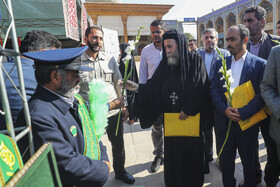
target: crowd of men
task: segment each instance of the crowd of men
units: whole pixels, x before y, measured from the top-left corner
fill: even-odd
[[[132,81],[127,82],[126,89],[135,93],[138,117],[142,128],[152,128],[151,136],[154,147],[153,153],[155,157],[150,169],[153,173],[158,171],[160,167],[164,164],[164,179],[166,186],[186,187],[201,187],[204,182],[204,174],[211,172],[208,165],[213,159],[213,129],[216,136],[216,149],[218,154],[227,138],[220,157],[219,166],[222,173],[222,180],[225,187],[236,187],[236,180],[234,175],[236,152],[238,150],[243,167],[244,179],[238,186],[245,187],[252,187],[261,182],[262,176],[258,152],[258,135],[261,130],[267,151],[267,160],[263,177],[267,187],[276,186],[279,180],[280,170],[280,114],[279,106],[280,82],[279,78],[280,68],[280,48],[275,40],[280,41],[280,37],[268,34],[264,32],[267,14],[264,8],[254,6],[245,9],[243,23],[232,26],[228,29],[226,34],[227,50],[218,48],[218,32],[212,28],[205,29],[202,33],[203,48],[198,49],[196,40],[191,38],[188,42],[183,33],[173,29],[166,30],[162,20],[155,20],[150,25],[152,43],[148,45],[142,50],[139,75],[139,84]],[[27,33],[20,45],[21,58],[31,119],[34,142],[36,150],[45,143],[52,142],[60,176],[64,186],[101,186],[105,184],[109,177],[111,165],[106,152],[106,148],[98,138],[95,127],[89,114],[89,84],[95,79],[100,79],[106,82],[110,83],[108,104],[108,124],[106,128],[107,136],[112,145],[113,165],[116,179],[128,184],[134,184],[135,178],[125,170],[125,150],[123,134],[123,121],[128,119],[127,101],[121,94],[119,82],[123,82],[119,66],[114,57],[102,52],[103,40],[103,30],[93,25],[85,31],[85,47],[62,49],[60,41],[50,34],[44,31],[32,31]],[[247,82],[251,82],[255,95],[249,103],[240,108],[235,108],[229,105],[226,95],[225,81],[221,72],[222,60],[219,51],[226,61],[227,69],[231,71],[232,78],[231,89],[234,89]],[[186,121],[190,116],[195,116],[200,112],[199,131],[198,137],[178,136],[164,136],[164,113],[178,113],[178,120]],[[10,82],[6,80],[6,85],[14,121],[17,128],[25,124],[25,120],[20,99]],[[248,120],[262,109],[266,104],[270,110],[266,118],[243,131],[238,122]],[[12,68],[15,61],[3,62],[3,66],[11,72],[11,79],[17,80],[16,70]],[[27,139],[22,139],[18,143],[21,153],[25,153],[28,146]],[[121,108],[121,119],[117,133],[118,112]],[[226,138],[229,119],[233,122]],[[23,154],[24,163],[31,157],[27,154]],[[0,117],[1,124],[5,124],[5,119]]]

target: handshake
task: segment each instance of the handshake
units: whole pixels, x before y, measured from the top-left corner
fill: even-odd
[[[122,96],[118,98],[109,103],[110,105],[110,109],[108,110],[119,109],[124,107],[125,100],[125,97],[123,96]],[[139,85],[133,82],[134,81],[127,80],[126,85],[126,89],[130,91],[137,91],[139,86]],[[120,84],[121,88],[123,85],[123,80],[121,80],[119,84]]]
[[[125,90],[126,89],[130,91],[138,91],[139,85],[136,83],[132,81],[128,80],[127,81],[125,86]],[[123,80],[120,81],[120,85],[122,88],[123,84]]]

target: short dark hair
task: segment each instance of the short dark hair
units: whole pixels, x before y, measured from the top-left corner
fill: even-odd
[[[250,32],[247,26],[246,26],[242,24],[237,24],[239,25],[235,25],[239,28],[241,40],[243,40],[245,38],[250,36]]]
[[[164,22],[161,20],[155,20],[150,24],[150,28],[152,26],[157,27],[158,26],[162,26],[160,27],[164,30],[166,30]]]
[[[92,29],[96,29],[101,31],[102,33],[103,34],[104,34],[102,29],[100,27],[96,26],[91,26],[87,28],[85,32],[85,36],[88,37],[88,36],[91,32]]]
[[[24,38],[21,42],[19,49],[21,53],[28,52],[34,52],[39,51],[43,49],[47,49],[48,50],[54,48],[61,48],[61,43],[56,37],[49,33],[45,31],[39,30],[33,30],[31,31],[26,33],[25,37]]]
[[[197,41],[196,39],[195,39],[189,39],[188,42],[194,42],[196,45]]]
[[[259,21],[263,19],[267,20],[266,19],[267,17],[267,13],[266,11],[263,7],[259,6],[251,6],[253,7],[249,7],[244,10],[243,18],[245,15],[245,14],[253,12],[255,13],[255,16],[257,19]]]
[[[280,20],[279,20],[276,25],[280,24]]]
[[[56,70],[55,65],[37,65],[39,66],[34,65],[36,66],[35,71],[35,77],[38,84],[43,85],[49,83],[51,81],[50,76],[51,72],[55,71]],[[36,60],[35,63],[36,65]]]

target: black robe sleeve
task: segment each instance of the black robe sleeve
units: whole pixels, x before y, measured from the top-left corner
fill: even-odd
[[[151,127],[158,117],[162,112],[161,99],[161,73],[162,65],[164,64],[159,64],[159,65],[152,77],[152,78],[147,81],[146,84],[139,84],[138,103],[138,116],[140,121],[141,127],[143,129]]]
[[[209,100],[211,101],[210,92],[210,86],[208,78],[206,69],[201,57],[196,53],[189,53],[189,64],[186,64],[186,68],[188,68],[187,78],[184,82],[184,87],[182,97],[181,110],[186,114],[194,117],[197,113],[201,113],[201,118],[202,130],[205,129],[205,121],[209,120],[208,116],[208,112],[212,110]],[[138,105],[139,109],[138,114],[140,122],[142,128],[147,128],[151,127],[156,120],[164,111],[163,95],[163,91],[162,86],[169,77],[170,73],[170,69],[166,62],[162,61],[159,65],[152,78],[148,80],[146,84],[139,84]],[[182,84],[180,81],[178,84]]]
[[[201,119],[201,126],[202,130],[208,129],[210,124],[209,121],[213,121],[213,110],[210,93],[210,85],[205,65],[202,60],[201,56],[198,53],[192,52],[189,55],[189,63],[190,61],[189,71],[186,83],[185,85],[183,103],[182,109],[184,113],[191,116],[195,116],[198,113],[200,113]]]

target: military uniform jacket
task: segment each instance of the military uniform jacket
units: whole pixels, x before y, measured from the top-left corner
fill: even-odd
[[[99,52],[97,58],[93,61],[85,52],[82,56],[82,65],[90,67],[94,69],[93,71],[86,71],[80,72],[80,76],[82,80],[80,84],[80,90],[79,94],[83,97],[85,101],[89,102],[89,95],[88,97],[89,89],[89,83],[94,79],[100,79],[108,83],[109,83],[105,90],[107,90],[109,95],[108,102],[110,102],[117,98],[121,96],[121,89],[118,83],[122,78],[118,65],[114,57],[102,52]],[[113,109],[115,110],[110,110],[107,117],[110,117],[118,114],[119,110],[117,109]]]
[[[29,101],[29,106],[35,147],[36,151],[43,143],[52,142],[53,147],[56,158],[60,176],[63,184],[63,186],[102,186],[107,180],[109,176],[109,170],[107,164],[102,161],[108,161],[105,145],[104,147],[100,140],[100,150],[101,156],[100,160],[95,160],[88,158],[90,157],[83,156],[84,148],[84,138],[79,118],[76,111],[67,103],[55,94],[39,85],[38,86],[34,94]],[[74,125],[77,130],[76,136],[72,134],[70,130]],[[22,120],[24,118],[21,112],[17,122],[22,124]]]

